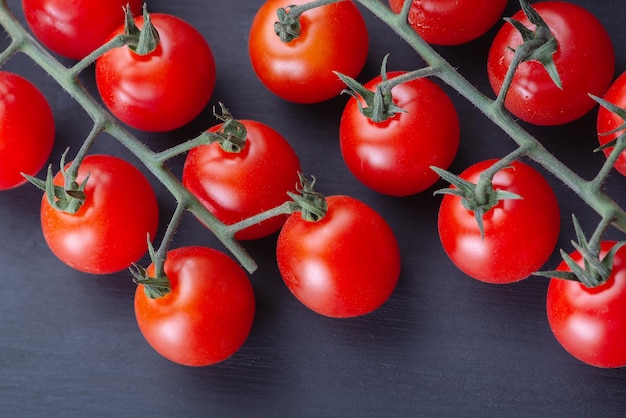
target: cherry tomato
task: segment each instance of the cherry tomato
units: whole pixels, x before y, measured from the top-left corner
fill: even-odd
[[[611,274],[607,282],[597,287],[590,288],[579,282],[552,278],[550,282],[547,295],[547,315],[550,327],[559,343],[572,355],[583,362],[597,367],[613,368],[626,366],[626,294],[626,247],[622,247],[616,253]],[[601,258],[617,243],[612,241],[601,242]],[[582,266],[582,256],[576,251],[569,255]],[[556,270],[569,271],[569,267],[563,261]]]
[[[614,140],[620,135],[624,134],[624,130],[610,135],[604,135],[618,128],[624,124],[624,120],[621,117],[601,106],[598,112],[597,121],[597,129],[600,145],[604,145]],[[604,99],[609,102],[622,108],[626,108],[626,72],[623,72],[614,82],[605,94]],[[615,169],[626,177],[626,152],[622,152],[618,158],[614,165]],[[608,156],[614,147],[603,148],[603,152]]]
[[[172,15],[155,13],[151,15],[152,22],[159,34],[159,42],[155,51],[143,56],[136,53],[128,47],[115,48],[98,58],[95,70],[97,87],[104,103],[115,116],[125,123],[134,128],[145,131],[169,131],[180,127],[188,123],[204,109],[212,94],[216,78],[216,70],[213,54],[202,34],[187,22]],[[143,17],[138,17],[134,19],[140,29],[143,24]],[[122,26],[112,36],[123,33]]]
[[[470,0],[413,0],[409,13],[408,19],[409,23],[426,42],[437,45],[457,45],[465,43],[480,37],[498,22],[507,4],[507,0],[484,0],[480,1]],[[397,13],[401,11],[405,0],[389,0],[390,8]]]
[[[245,272],[236,262],[223,253],[210,248],[193,246],[175,249],[168,252],[164,266],[165,273],[171,283],[171,292],[162,297],[154,299],[148,297],[144,291],[144,285],[138,285],[135,295],[134,306],[136,318],[139,328],[147,342],[162,356],[176,363],[189,366],[206,366],[220,362],[231,356],[244,344],[251,330],[255,314],[255,298],[253,289]],[[154,265],[149,265],[148,274],[154,275]]]
[[[89,174],[85,189],[86,199],[78,211],[73,214],[54,209],[44,194],[41,206],[41,219],[43,235],[52,252],[63,262],[76,270],[93,274],[108,274],[123,270],[141,258],[147,252],[147,236],[155,237],[158,225],[158,208],[156,196],[146,177],[134,166],[122,159],[106,155],[90,155],[85,158],[79,167],[77,181],[80,185]],[[60,172],[54,179],[54,184],[60,186],[65,182]]]
[[[277,260],[280,273],[289,290],[308,308],[322,315],[339,318],[360,316],[373,311],[387,301],[395,288],[399,278],[401,261],[397,242],[392,230],[381,216],[365,203],[347,196],[327,196],[328,211],[326,216],[317,221],[306,221],[298,211],[289,216],[279,235],[277,245]]]
[[[375,191],[388,195],[403,196],[418,193],[433,185],[440,178],[430,167],[434,165],[445,169],[452,163],[459,145],[460,131],[458,117],[452,102],[442,89],[432,81],[427,79],[419,79],[398,85],[392,89],[392,95],[396,105],[407,112],[397,113],[391,118],[379,123],[373,121],[362,114],[359,109],[357,100],[353,97],[347,102],[340,121],[340,145],[343,158],[351,172],[364,184]],[[363,86],[372,91],[383,79],[379,76]],[[390,72],[387,77],[391,79],[403,73],[399,72]]]
[[[325,101],[338,95],[346,87],[333,72],[333,70],[354,78],[360,73],[366,61],[368,50],[368,34],[364,19],[352,1],[344,1],[310,9],[301,15],[301,33],[298,38],[286,43],[277,36],[274,30],[274,24],[277,20],[277,9],[305,3],[309,0],[268,0],[259,9],[253,21],[249,35],[249,54],[253,68],[262,83],[276,95],[288,101],[299,103],[313,103]]]
[[[129,5],[134,14],[139,14],[141,7],[142,0],[22,0],[22,4],[26,21],[36,38],[44,45],[54,52],[65,57],[73,59],[82,59],[106,42],[113,31],[124,23],[124,16],[123,7]]]
[[[247,132],[246,144],[240,152],[227,152],[216,142],[209,145],[202,145],[193,149],[188,153],[183,170],[183,185],[199,199],[205,207],[224,223],[229,225],[278,206],[289,199],[287,192],[294,191],[299,181],[300,162],[293,148],[277,131],[262,123],[250,120],[240,120]],[[240,240],[261,238],[276,232],[284,223],[286,216],[277,216],[235,233],[235,237]],[[211,133],[220,130],[224,124],[220,124],[208,129]]]
[[[494,189],[507,191],[519,195],[522,199],[507,199],[501,200],[483,215],[484,237],[482,236],[474,212],[465,208],[460,197],[446,194],[441,202],[438,218],[438,230],[444,250],[455,265],[466,274],[480,281],[498,284],[511,283],[524,279],[536,271],[547,261],[554,250],[560,232],[560,214],[557,200],[549,184],[540,173],[527,164],[518,161],[496,173],[492,182]],[[461,178],[476,184],[481,173],[494,164],[497,160],[486,160],[473,165],[460,174]]]
[[[7,190],[23,184],[27,181],[21,173],[33,176],[38,173],[48,159],[52,150],[55,136],[55,124],[52,111],[45,97],[35,85],[19,75],[4,71],[0,71],[0,190]]]
[[[510,89],[505,100],[505,106],[512,114],[526,122],[538,125],[558,125],[570,122],[579,118],[590,111],[596,104],[588,95],[590,93],[602,97],[613,79],[615,59],[613,46],[607,32],[600,22],[587,10],[575,4],[559,1],[546,1],[533,4],[534,8],[544,20],[558,43],[558,47],[553,57],[562,85],[562,90],[554,83],[541,63],[534,61],[523,62],[517,69]],[[523,43],[521,35],[511,24],[505,24],[497,34],[492,43],[487,62],[488,77],[494,92],[499,93],[516,48]],[[533,30],[524,13],[520,11],[512,17]]]

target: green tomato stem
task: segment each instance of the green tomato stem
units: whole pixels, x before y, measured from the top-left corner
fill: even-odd
[[[258,214],[245,219],[239,222],[227,226],[226,229],[228,233],[233,235],[242,230],[259,223],[277,216],[288,215],[298,210],[299,207],[292,201],[287,201],[276,207]]]

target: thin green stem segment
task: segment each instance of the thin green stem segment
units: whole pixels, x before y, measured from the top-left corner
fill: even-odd
[[[626,212],[608,195],[601,189],[601,181],[588,181],[583,179],[554,156],[535,138],[521,127],[515,120],[500,104],[484,95],[458,72],[440,55],[414,31],[406,19],[408,15],[408,8],[404,8],[403,13],[397,14],[379,0],[356,0],[382,21],[393,29],[430,67],[438,69],[436,73],[441,80],[468,100],[524,150],[524,154],[539,164],[562,181],[586,203],[603,218],[612,219],[612,224],[622,231],[626,232]]]

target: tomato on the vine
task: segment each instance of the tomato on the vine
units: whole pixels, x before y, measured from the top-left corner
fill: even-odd
[[[346,87],[332,71],[336,71],[354,78],[361,72],[366,60],[369,46],[367,27],[359,10],[352,1],[343,1],[307,10],[300,17],[300,36],[288,42],[282,41],[274,29],[277,18],[277,9],[285,7],[288,11],[294,5],[306,4],[308,0],[267,0],[257,12],[251,26],[249,36],[249,53],[252,66],[260,80],[268,89],[281,98],[295,103],[316,103],[330,99],[338,95]]]
[[[479,1],[471,0],[412,0],[408,18],[409,23],[414,29],[426,42],[437,45],[457,45],[469,42],[481,36],[498,22],[506,6],[508,0],[483,0]],[[388,0],[390,7],[394,12],[398,13],[402,10],[405,0]]]
[[[621,247],[615,254],[611,273],[606,282],[596,287],[588,287],[576,281],[551,278],[547,294],[547,315],[550,327],[556,338],[566,351],[584,363],[604,368],[626,367],[626,247]],[[603,258],[617,243],[613,241],[603,241],[601,245],[600,257]],[[582,266],[584,261],[578,250],[569,255],[577,263]],[[570,271],[564,260],[556,269],[563,271]]]
[[[136,129],[155,132],[172,130],[187,124],[205,108],[212,94],[216,79],[216,69],[213,54],[206,40],[198,30],[182,19],[168,14],[156,13],[150,15],[151,21],[158,34],[158,43],[155,50],[145,55],[140,55],[127,46],[116,48],[109,51],[97,59],[95,70],[97,88],[106,107],[123,122]],[[142,28],[144,21],[144,16],[135,17],[136,26]],[[116,36],[124,31],[123,25],[111,36]]]
[[[138,285],[135,295],[134,306],[136,318],[139,328],[147,342],[162,356],[176,363],[188,366],[206,366],[220,362],[232,356],[246,341],[253,325],[255,314],[255,297],[253,288],[244,270],[232,259],[223,253],[211,248],[193,246],[174,249],[167,253],[164,270],[170,284],[171,290],[168,294],[154,299],[147,296],[143,285]],[[154,276],[156,267],[152,263],[147,270],[150,275]]]
[[[453,103],[444,91],[432,81],[422,78],[397,85],[391,91],[395,105],[406,112],[399,112],[382,122],[375,122],[361,112],[356,97],[350,98],[346,104],[340,122],[340,148],[345,163],[356,178],[371,189],[387,195],[404,196],[424,191],[438,180],[438,176],[430,167],[434,165],[445,169],[450,165],[455,157],[459,144],[460,130],[458,117]],[[383,79],[379,76],[364,85],[367,90],[374,90]],[[390,80],[404,73],[403,72],[391,72],[386,75]]]
[[[480,281],[499,284],[510,283],[525,279],[540,268],[549,258],[554,250],[560,232],[560,213],[557,199],[549,184],[541,174],[529,165],[517,160],[510,165],[496,172],[492,180],[493,189],[512,193],[521,197],[500,200],[483,214],[483,232],[479,226],[474,211],[466,208],[459,196],[447,194],[442,198],[438,218],[438,229],[443,248],[453,263],[466,274]],[[487,160],[472,165],[461,173],[459,177],[472,183],[477,183],[482,172],[492,166],[497,160]]]
[[[22,0],[22,4],[26,22],[37,39],[44,45],[54,52],[65,57],[73,59],[82,59],[106,42],[113,31],[123,24],[124,20],[123,7],[128,5],[134,14],[140,13],[142,0],[137,0]]]
[[[243,149],[235,152],[225,150],[218,142],[193,148],[188,154],[183,169],[183,185],[200,200],[202,204],[222,222],[229,225],[278,206],[290,199],[286,193],[294,190],[299,181],[300,163],[297,155],[287,140],[274,129],[260,122],[251,120],[238,120],[246,129],[247,135]],[[276,216],[237,232],[234,237],[241,240],[261,238],[276,232],[284,222],[287,216]],[[223,127],[222,123],[209,128],[209,132],[217,132]]]
[[[52,150],[55,136],[55,123],[51,108],[46,98],[36,86],[21,76],[7,71],[0,71],[0,190],[7,190],[24,184],[27,180],[21,174],[34,175],[41,169],[48,159]]]
[[[597,127],[598,137],[601,147],[614,140],[619,136],[625,134],[624,130],[617,132],[611,133],[616,129],[624,125],[625,121],[620,116],[601,106],[598,112],[597,121]],[[626,108],[626,72],[623,72],[612,84],[604,96],[604,100],[621,108]],[[623,175],[626,176],[626,151],[623,151],[614,164],[614,168]],[[602,149],[606,156],[610,154],[614,147],[607,147]],[[608,133],[612,134],[606,135]]]
[[[41,220],[43,235],[52,252],[63,262],[76,270],[93,274],[108,274],[123,270],[141,258],[147,251],[147,236],[155,237],[158,226],[158,206],[155,192],[146,177],[135,166],[120,158],[107,155],[89,155],[80,164],[76,181],[81,185],[89,175],[84,191],[85,200],[76,213],[69,213],[59,210],[51,205],[46,195],[42,197],[41,212]],[[60,171],[54,178],[54,185],[64,187],[64,176]]]
[[[279,234],[276,253],[279,271],[286,285],[296,298],[311,310],[326,316],[340,318],[360,316],[371,312],[383,305],[394,291],[399,278],[401,263],[398,243],[392,230],[383,218],[369,206],[359,200],[346,196],[331,196],[326,198],[328,209],[324,217],[315,221],[304,219],[300,211],[290,215]]]
[[[559,125],[578,119],[590,111],[597,104],[587,95],[592,94],[601,97],[610,85],[614,74],[615,54],[609,34],[598,19],[588,11],[580,6],[562,1],[543,1],[532,6],[545,22],[558,44],[553,59],[563,88],[559,88],[539,61],[533,60],[522,62],[516,70],[511,86],[505,99],[505,107],[515,116],[527,122],[538,125]],[[499,93],[515,51],[523,42],[521,33],[511,24],[506,23],[498,32],[492,43],[487,62],[488,77],[494,92]],[[520,11],[512,17],[530,29],[534,29],[524,12]]]

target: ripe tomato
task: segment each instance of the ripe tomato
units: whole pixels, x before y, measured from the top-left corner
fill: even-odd
[[[484,0],[480,1],[470,0],[413,0],[409,13],[408,19],[409,23],[426,42],[437,45],[459,45],[478,38],[490,29],[500,18],[507,4],[507,0]],[[404,4],[405,0],[389,0],[390,9],[399,14]]]
[[[204,206],[220,220],[229,225],[280,205],[289,199],[287,193],[294,190],[299,181],[300,162],[293,148],[277,131],[262,123],[250,120],[240,120],[247,132],[246,144],[240,152],[227,152],[217,142],[193,148],[188,154],[183,169],[183,185],[200,200]],[[277,216],[235,233],[235,237],[240,240],[261,238],[276,232],[284,223],[286,216]],[[224,124],[220,124],[209,129],[210,132],[218,132]]]
[[[259,9],[252,23],[249,35],[249,54],[253,68],[262,83],[277,96],[289,101],[299,103],[312,103],[321,102],[336,96],[346,87],[332,71],[337,71],[354,78],[360,73],[366,61],[368,50],[368,33],[363,17],[352,1],[344,1],[311,9],[301,15],[301,35],[288,43],[281,41],[274,31],[274,24],[277,20],[277,9],[305,3],[309,0],[268,0]]]
[[[159,42],[155,51],[143,56],[134,52],[128,47],[115,48],[98,58],[95,69],[97,87],[104,103],[115,116],[125,123],[134,128],[145,131],[169,131],[180,127],[188,123],[204,109],[212,94],[216,78],[216,70],[213,54],[202,34],[185,21],[172,15],[155,13],[151,15],[152,22],[159,34]],[[134,19],[140,29],[143,24],[143,17],[138,17]],[[122,26],[112,36],[123,33]]]
[[[574,357],[586,363],[597,367],[610,368],[626,366],[626,294],[626,247],[621,247],[615,255],[612,272],[607,282],[597,287],[590,288],[578,282],[553,278],[550,282],[547,295],[547,315],[550,327],[559,343]],[[617,243],[612,241],[601,242],[601,258]],[[582,266],[582,256],[576,251],[569,255]],[[569,267],[563,261],[556,270],[569,271]]]
[[[366,204],[347,196],[327,196],[328,211],[326,216],[317,221],[306,221],[300,212],[291,213],[279,235],[277,245],[277,260],[280,273],[289,290],[306,306],[317,313],[331,317],[343,318],[364,315],[378,308],[390,297],[398,281],[401,263],[398,244],[392,230],[381,216]]]
[[[138,285],[135,295],[134,308],[137,322],[140,330],[147,341],[159,354],[176,363],[189,366],[207,366],[224,360],[236,352],[245,343],[253,324],[255,313],[255,298],[253,289],[246,274],[239,265],[225,254],[211,248],[199,247],[184,247],[169,251],[164,266],[165,273],[171,283],[171,292],[162,297],[151,299],[145,294],[143,285]],[[147,272],[154,277],[154,265],[150,265]]]
[[[125,269],[142,257],[147,251],[147,235],[155,237],[158,225],[158,208],[156,196],[149,182],[139,170],[126,161],[116,157],[104,155],[90,155],[85,158],[79,168],[77,181],[80,185],[89,174],[85,189],[86,200],[74,215],[53,208],[44,194],[41,206],[41,219],[43,235],[52,252],[62,261],[74,269],[91,274],[108,274]],[[54,179],[54,185],[63,186],[63,177],[60,172]]]
[[[615,58],[612,44],[607,32],[600,22],[589,12],[580,6],[571,3],[559,1],[546,1],[533,4],[534,8],[545,21],[558,44],[557,50],[553,57],[562,85],[562,90],[554,83],[541,63],[534,61],[523,62],[517,69],[510,89],[505,100],[505,107],[515,116],[527,122],[538,125],[558,125],[570,122],[579,118],[591,110],[597,104],[587,95],[591,93],[601,97],[609,86],[613,78]],[[523,43],[521,34],[510,24],[505,24],[497,34],[492,43],[487,62],[488,77],[494,92],[499,93],[516,48]],[[524,13],[520,11],[512,17],[533,30]]]
[[[86,0],[21,0],[26,21],[29,27],[40,42],[55,53],[73,59],[81,59],[105,43],[113,31],[124,23],[124,16],[123,7],[129,5],[134,14],[140,13],[142,0],[102,0],[98,1]]]
[[[554,250],[560,230],[560,214],[557,200],[549,184],[540,173],[527,164],[518,161],[496,173],[492,182],[494,190],[502,190],[518,194],[522,199],[509,199],[501,200],[484,214],[484,238],[481,234],[474,212],[465,208],[460,197],[448,194],[444,196],[439,209],[438,222],[439,235],[445,251],[454,264],[463,272],[480,281],[499,284],[510,283],[524,279],[539,269],[548,259]],[[460,174],[461,178],[473,183],[478,182],[480,174],[496,162],[496,160],[486,160],[473,165]]]
[[[459,145],[460,131],[458,117],[452,102],[443,90],[431,80],[419,79],[393,87],[392,93],[395,104],[407,113],[399,113],[383,122],[377,123],[366,117],[360,112],[356,98],[350,98],[346,104],[340,122],[340,145],[343,158],[351,172],[364,184],[375,191],[388,195],[403,196],[418,193],[433,185],[440,178],[430,167],[434,165],[445,169],[452,163]],[[363,86],[372,91],[383,79],[379,76]],[[390,72],[387,77],[391,79],[401,74],[401,72]]]
[[[0,71],[0,190],[10,189],[23,184],[26,180],[21,173],[34,176],[41,169],[48,159],[52,150],[55,134],[55,125],[52,111],[44,95],[30,82],[19,75],[4,71]]]
[[[597,129],[600,145],[604,145],[614,140],[620,135],[624,134],[624,130],[610,135],[602,135],[616,129],[623,125],[624,121],[621,117],[601,106],[598,112],[597,121]],[[626,108],[626,72],[623,72],[613,83],[606,93],[604,99],[609,102],[622,108]],[[626,177],[626,152],[622,152],[618,158],[614,165],[615,169]],[[608,156],[614,147],[603,148],[603,152]]]

